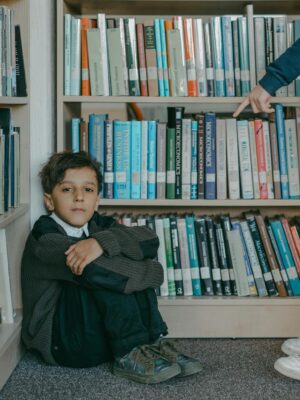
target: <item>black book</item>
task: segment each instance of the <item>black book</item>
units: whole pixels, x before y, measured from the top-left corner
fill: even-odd
[[[228,296],[232,295],[230,281],[230,280],[227,257],[225,246],[224,235],[222,227],[220,222],[214,221],[214,223],[218,253],[219,264],[221,271],[222,284],[223,288],[224,295]]]
[[[203,295],[213,295],[214,293],[211,270],[211,263],[209,251],[207,231],[206,229],[205,218],[196,218],[194,223],[195,225],[195,231],[197,244],[197,248],[200,267],[200,271],[201,281],[203,289]]]
[[[168,119],[167,128],[175,128],[175,199],[181,199],[182,195],[182,191],[181,182],[182,178],[181,174],[182,158],[182,120],[184,112],[184,107],[168,107]]]
[[[221,215],[220,217],[221,225],[223,230],[224,236],[224,241],[227,260],[227,263],[229,272],[229,276],[231,284],[231,290],[234,295],[238,295],[235,278],[232,261],[230,249],[227,234],[227,232],[232,230],[231,227],[231,223],[229,215]]]
[[[9,180],[10,170],[9,166],[10,160],[10,148],[11,126],[11,110],[8,108],[0,108],[0,129],[2,129],[3,134],[5,138],[4,159],[4,187],[3,185],[4,191],[4,212],[8,212],[9,198]]]
[[[260,264],[265,282],[268,292],[270,296],[277,296],[278,294],[271,270],[268,261],[260,235],[256,221],[254,215],[246,213],[245,215],[252,237],[255,247]]]
[[[183,281],[182,275],[181,264],[180,252],[178,235],[177,224],[177,219],[175,215],[171,215],[169,216],[170,222],[171,242],[172,246],[173,262],[174,268],[175,284],[176,296],[183,296],[184,294]]]
[[[214,289],[214,293],[217,295],[223,295],[222,286],[221,272],[219,264],[217,248],[215,232],[213,221],[211,217],[205,217],[207,231],[209,247],[209,251],[211,263],[212,270],[212,277]]]
[[[27,96],[27,92],[26,79],[24,62],[22,46],[20,27],[21,26],[17,25],[15,27],[15,41],[16,63],[16,78],[17,96],[19,97],[23,97]]]

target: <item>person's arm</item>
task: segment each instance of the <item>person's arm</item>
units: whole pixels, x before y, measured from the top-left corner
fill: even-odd
[[[269,113],[274,112],[274,109],[272,108],[270,103],[271,97],[280,87],[287,85],[300,75],[300,39],[299,39],[279,57],[267,67],[265,76],[260,80],[258,84],[243,101],[238,107],[233,114],[233,117],[237,117],[244,109],[244,108],[250,104],[254,113],[262,112]]]
[[[153,258],[156,256],[159,245],[159,240],[155,232],[146,226],[130,227],[120,224],[111,218],[108,223],[104,222],[106,218],[96,213],[93,218],[92,223],[95,223],[100,230],[96,232],[90,233],[90,237],[95,238],[99,243],[103,249],[105,255],[112,257],[116,255],[123,255],[133,260],[142,260],[148,258]]]

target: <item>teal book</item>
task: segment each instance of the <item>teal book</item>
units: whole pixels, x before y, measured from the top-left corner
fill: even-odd
[[[188,247],[190,263],[191,274],[193,293],[194,296],[201,296],[202,294],[200,278],[199,261],[198,262],[197,248],[195,231],[194,224],[194,216],[185,216],[186,223],[186,227],[188,243]]]
[[[131,121],[120,121],[116,120],[118,121],[114,121],[114,125],[113,129],[114,135],[114,140],[113,144],[114,150],[114,197],[117,199],[130,199],[130,159],[131,137]]]
[[[156,121],[148,121],[148,199],[155,199],[156,197],[156,144],[157,140],[156,135]]]
[[[169,296],[176,296],[175,276],[174,271],[173,255],[171,238],[171,234],[170,221],[169,217],[164,217],[163,220],[163,226],[165,243],[166,263],[167,267],[168,289]]]
[[[135,121],[131,121],[131,199],[141,199],[141,121],[137,121],[133,120]]]
[[[289,191],[288,172],[287,161],[285,131],[284,115],[283,108],[282,104],[276,104],[275,107],[276,125],[278,144],[279,161],[280,171],[280,179],[282,199],[289,199]]]

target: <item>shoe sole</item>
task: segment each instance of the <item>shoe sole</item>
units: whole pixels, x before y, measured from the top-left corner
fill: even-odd
[[[284,369],[279,365],[278,366],[275,362],[274,366],[275,370],[281,374],[289,378],[297,380],[300,380],[299,371],[297,375],[297,373],[293,373],[293,371],[286,370]]]
[[[131,380],[141,383],[148,384],[153,384],[163,382],[172,378],[180,374],[182,372],[181,371],[180,367],[176,364],[174,364],[160,373],[152,376],[142,376],[142,375],[127,371],[114,366],[113,369],[113,374]]]
[[[288,355],[291,356],[300,356],[300,352],[294,352],[288,348],[284,346],[284,343],[281,347],[282,352],[283,352]]]
[[[194,364],[189,366],[185,368],[181,368],[181,373],[177,376],[180,377],[184,377],[195,374],[202,371],[203,369],[202,365],[199,363],[194,363]]]

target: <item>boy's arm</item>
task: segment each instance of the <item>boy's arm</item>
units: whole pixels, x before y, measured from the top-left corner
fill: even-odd
[[[133,260],[142,260],[148,258],[155,258],[159,245],[159,240],[155,232],[146,226],[132,227],[128,227],[118,223],[113,219],[109,217],[104,217],[98,214],[94,214],[93,221],[96,225],[102,229],[96,232],[90,234],[90,236],[96,239],[103,249],[106,255],[112,257],[116,255],[124,255]],[[108,223],[104,223],[107,221],[108,219]]]

